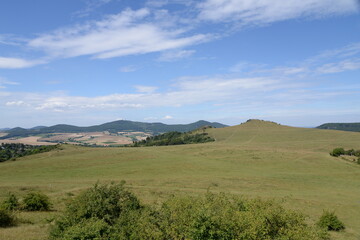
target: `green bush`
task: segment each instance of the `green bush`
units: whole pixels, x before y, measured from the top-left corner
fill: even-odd
[[[7,227],[15,225],[15,219],[11,212],[8,211],[4,209],[0,209],[0,227]]]
[[[9,210],[15,210],[19,208],[19,203],[18,199],[13,193],[9,193],[8,197],[2,202],[1,207],[2,209]]]
[[[77,224],[71,226],[64,231],[61,238],[59,239],[66,240],[98,240],[109,239],[110,227],[104,220],[100,220],[95,218],[91,218],[82,221]]]
[[[164,234],[160,225],[159,219],[159,215],[158,211],[147,208],[143,208],[133,211],[129,211],[122,215],[118,220],[118,221],[114,227],[114,231],[111,239],[141,240],[159,240],[165,239]]]
[[[357,160],[357,163],[360,164],[360,156]]]
[[[345,153],[345,152],[344,148],[337,148],[333,149],[333,151],[329,154],[332,156],[338,157],[338,156],[346,154]]]
[[[318,225],[322,228],[326,229],[330,231],[339,231],[345,229],[345,225],[341,222],[335,214],[334,212],[326,211],[324,211],[318,222]]]
[[[238,197],[221,194],[217,195],[209,194],[204,197],[191,197],[173,198],[165,202],[160,211],[161,226],[165,234],[165,239],[170,239],[219,240],[242,239],[246,240],[285,239],[303,240],[312,239],[327,239],[328,235],[322,231],[306,224],[304,216],[298,212],[287,210],[276,203],[271,201],[253,200],[245,200]]]
[[[46,211],[50,210],[51,206],[51,204],[49,198],[49,197],[42,193],[38,192],[30,192],[24,197],[23,202],[23,209],[29,211]]]
[[[69,203],[63,216],[57,220],[51,231],[51,238],[65,240],[97,239],[106,240],[153,240],[176,239],[209,240],[230,240],[234,239],[247,240],[289,239],[296,240],[323,240],[328,239],[328,233],[317,226],[311,226],[306,223],[305,218],[301,213],[285,209],[279,204],[272,201],[254,200],[249,200],[226,194],[208,194],[204,196],[194,197],[172,197],[159,206],[149,207],[140,206],[139,202],[135,196],[125,189],[123,184],[117,184],[103,185],[97,184],[76,197]]]
[[[114,225],[120,216],[128,211],[135,210],[140,208],[139,200],[130,192],[125,189],[124,185],[125,181],[119,184],[111,184],[107,185],[96,184],[91,188],[85,191],[71,201],[67,206],[64,216],[57,221],[51,232],[51,236],[56,239],[61,239],[67,231],[75,226],[80,222],[87,221],[87,219],[97,219],[103,221],[110,226]]]

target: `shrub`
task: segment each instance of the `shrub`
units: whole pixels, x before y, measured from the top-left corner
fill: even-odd
[[[354,149],[350,149],[345,151],[345,155],[354,156],[356,151]]]
[[[0,227],[6,227],[15,225],[15,219],[13,215],[8,211],[4,209],[0,209]]]
[[[67,206],[64,216],[57,221],[51,232],[51,236],[56,239],[61,239],[68,230],[69,229],[73,229],[80,221],[87,226],[85,221],[88,219],[94,219],[91,221],[101,220],[110,226],[114,225],[119,217],[129,211],[139,209],[140,205],[139,200],[130,192],[125,189],[124,185],[125,181],[119,184],[96,184],[91,188],[85,191],[71,201]]]
[[[322,228],[326,229],[330,231],[339,231],[345,229],[345,225],[341,222],[335,214],[334,212],[326,211],[324,211],[318,222],[318,225]]]
[[[360,164],[360,156],[357,160],[357,163]]]
[[[50,210],[51,204],[49,198],[49,197],[42,193],[38,192],[30,192],[24,197],[23,202],[23,208],[24,210],[33,211],[46,211]]]
[[[238,197],[221,194],[217,195],[209,194],[205,197],[191,197],[173,198],[165,202],[160,211],[162,221],[161,225],[165,234],[165,239],[176,239],[213,240],[242,239],[246,240],[277,239],[292,239],[296,240],[321,239],[327,239],[328,235],[322,231],[306,224],[304,216],[298,212],[287,210],[276,203],[271,201],[253,200],[245,200]]]
[[[122,215],[119,219],[114,228],[114,232],[111,239],[116,239],[139,240],[154,240],[165,239],[164,234],[160,225],[159,216],[158,212],[149,208],[143,208],[134,211],[130,211]]]
[[[17,198],[13,193],[9,193],[8,197],[2,202],[1,207],[2,208],[6,210],[15,210],[19,208],[19,202]]]
[[[96,240],[109,239],[110,227],[104,220],[100,220],[95,218],[89,218],[91,219],[84,220],[80,222],[77,224],[71,226],[64,231],[62,235],[63,235],[61,239],[66,240]]]
[[[297,240],[323,240],[328,239],[328,233],[316,226],[310,226],[306,223],[305,218],[301,213],[285,209],[279,204],[272,201],[252,200],[247,200],[230,195],[222,194],[208,194],[204,196],[196,197],[189,196],[185,197],[172,197],[156,208],[140,206],[139,202],[135,196],[124,188],[123,184],[102,185],[97,184],[76,197],[69,203],[63,216],[57,220],[51,231],[51,238],[62,240],[80,240],[84,239],[119,240],[123,239],[134,240],[190,239],[197,240],[229,240],[233,239],[248,240],[288,239]]]
[[[345,153],[345,152],[344,148],[337,148],[333,149],[333,151],[329,154],[332,156],[338,157],[338,156],[346,154]]]

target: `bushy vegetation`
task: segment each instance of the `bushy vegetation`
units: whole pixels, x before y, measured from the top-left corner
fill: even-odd
[[[41,146],[37,146],[29,145],[18,143],[2,143],[0,146],[0,162],[7,161],[7,160],[16,159],[16,158],[25,156],[39,153],[46,152],[56,149],[58,147],[57,145]]]
[[[0,208],[0,227],[7,227],[15,225],[15,218],[11,212],[7,210],[3,209]]]
[[[316,128],[323,129],[329,129],[345,131],[349,131],[360,132],[360,123],[328,123],[321,125]]]
[[[318,225],[322,228],[326,229],[330,231],[339,231],[345,229],[345,226],[343,222],[341,222],[335,214],[334,212],[326,211],[325,210],[323,214],[320,218],[318,222]]]
[[[198,143],[202,143],[215,141],[215,139],[210,137],[207,133],[196,133],[194,134],[190,132],[186,133],[176,132],[169,132],[160,135],[149,137],[148,136],[145,140],[134,142],[133,146],[137,147],[142,146],[157,146],[176,145],[187,144]]]
[[[30,192],[25,196],[23,200],[23,204],[22,208],[25,210],[30,211],[46,211],[50,210],[51,206],[50,200],[48,196],[42,193],[38,192]]]
[[[301,213],[284,209],[281,205],[272,201],[250,200],[224,194],[213,194],[209,193],[204,196],[196,197],[172,197],[159,206],[141,206],[136,196],[124,188],[124,183],[118,184],[103,185],[97,184],[73,199],[68,205],[64,214],[56,223],[51,232],[51,238],[71,240],[83,239],[122,240],[120,239],[135,240],[149,239],[158,240],[173,239],[216,240],[238,239],[249,240],[282,239],[305,240],[312,239],[316,240],[328,239],[327,233],[316,226],[310,226],[305,222],[305,218]]]
[[[0,208],[7,210],[15,210],[19,208],[20,206],[19,201],[15,194],[11,193],[9,193],[6,199],[1,203]]]
[[[344,155],[360,157],[360,150],[356,150],[352,149],[346,150],[343,148],[336,148],[334,149],[330,152],[330,154],[331,156],[338,157],[342,155]]]
[[[124,188],[124,182],[118,184],[102,185],[98,184],[79,195],[68,204],[64,215],[57,221],[55,227],[51,230],[51,235],[53,239],[106,239],[111,239],[109,234],[113,231],[113,227],[121,216],[126,214],[126,212],[140,209],[140,204],[138,199],[130,192]],[[88,238],[78,238],[78,236],[88,236]]]

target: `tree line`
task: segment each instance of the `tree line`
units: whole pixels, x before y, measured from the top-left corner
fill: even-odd
[[[203,143],[215,141],[215,139],[211,137],[206,133],[198,133],[194,134],[191,132],[183,133],[175,131],[171,131],[173,132],[168,132],[160,135],[152,136],[140,141],[134,141],[133,144],[134,147],[147,146],[157,146],[178,145],[184,144]]]
[[[30,145],[19,143],[1,143],[0,148],[0,162],[4,162],[4,161],[16,159],[16,158],[39,153],[47,152],[57,148],[59,146],[57,145],[40,146],[38,145]]]
[[[357,157],[357,163],[360,164],[360,150],[356,150],[352,149],[346,150],[343,148],[334,148],[330,153],[331,156],[335,157],[344,156],[344,155],[349,156]]]

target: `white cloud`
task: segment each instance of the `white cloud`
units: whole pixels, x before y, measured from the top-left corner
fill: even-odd
[[[329,63],[325,64],[318,68],[317,67],[317,72],[326,74],[331,73],[337,73],[347,71],[355,70],[360,69],[360,58],[356,58],[358,59],[350,59],[339,62],[333,63]]]
[[[189,6],[193,4],[193,0],[148,0],[146,3],[147,6],[151,7],[160,8],[166,6],[164,5],[175,4],[179,4],[187,6]]]
[[[14,94],[6,99],[12,98],[17,99],[6,102],[17,102],[19,97],[24,102],[28,103],[30,108],[41,111],[79,111],[95,109],[130,109],[156,107],[170,107],[197,104],[209,102],[221,102],[233,98],[242,98],[255,93],[271,91],[282,87],[274,80],[262,78],[255,78],[239,79],[226,77],[208,78],[204,77],[200,78],[194,78],[189,77],[179,79],[175,85],[175,89],[162,93],[154,92],[158,88],[150,86],[137,86],[137,90],[141,93],[115,94],[93,97],[69,96],[59,93],[52,93],[51,95],[29,94],[24,93]],[[14,106],[17,104],[9,104]]]
[[[173,119],[173,116],[167,115],[162,118],[165,120]]]
[[[83,17],[87,16],[92,12],[98,8],[102,6],[111,2],[113,0],[88,0],[84,3],[86,3],[86,7],[85,8],[80,10],[80,11],[75,12],[74,15],[78,17]]]
[[[32,40],[27,44],[31,47],[46,51],[54,57],[73,57],[85,55],[89,55],[101,59],[148,53],[157,52],[180,48],[200,43],[209,40],[210,36],[203,34],[184,36],[186,29],[181,29],[178,25],[175,29],[165,27],[166,19],[161,20],[164,22],[153,21],[150,9],[143,8],[136,11],[128,9],[118,14],[109,16],[102,20],[59,30],[52,33],[46,34]]]
[[[9,102],[5,102],[7,103],[4,105],[9,106],[20,106],[26,104],[22,101],[13,101]]]
[[[5,78],[0,77],[0,88],[6,88],[5,84],[6,85],[19,85],[19,83],[17,82],[9,81]]]
[[[336,73],[348,71],[352,71],[360,69],[360,43],[353,43],[341,48],[332,50],[325,51],[317,55],[295,64],[282,66],[270,66],[266,64],[257,64],[245,62],[240,62],[229,68],[230,72],[246,74],[252,77],[257,76],[264,76],[276,78],[303,77],[315,76],[325,74]]]
[[[320,74],[359,69],[360,60],[355,53],[349,60],[349,50],[343,50],[333,54],[328,54],[328,58],[324,57],[319,58],[315,61],[316,57],[310,61],[306,60],[292,66],[286,66],[250,65],[250,76],[244,77],[244,72],[217,76],[183,77],[175,80],[169,89],[163,89],[159,92],[157,86],[134,85],[136,92],[121,94],[116,93],[103,96],[88,97],[78,96],[69,96],[61,92],[45,94],[21,93],[8,93],[0,92],[0,104],[15,107],[19,106],[26,107],[31,111],[36,110],[46,112],[89,112],[103,110],[145,109],[163,107],[177,107],[201,104],[205,104],[213,106],[228,105],[263,109],[267,107],[271,109],[275,106],[295,106],[299,104],[318,102],[328,99],[339,99],[339,96],[352,95],[358,95],[360,91],[360,86],[351,86],[347,89],[340,89],[341,86],[336,83],[332,83],[333,89],[329,89],[330,84],[326,87],[314,85],[314,79]],[[20,101],[27,105],[15,104]]]
[[[200,13],[199,18],[203,20],[220,21],[238,21],[244,25],[263,24],[302,17],[312,17],[317,18],[329,15],[343,14],[356,12],[358,7],[356,0],[288,0],[271,0],[273,1],[265,0],[207,0],[197,5],[201,12]]]
[[[34,66],[40,64],[45,63],[45,61],[41,60],[29,60],[18,58],[12,58],[4,57],[0,57],[0,68],[10,69],[25,68]]]
[[[151,93],[155,92],[158,88],[159,87],[151,86],[147,86],[137,85],[135,86],[134,86],[137,91],[137,92],[144,93]]]
[[[167,62],[174,61],[185,58],[189,57],[195,53],[197,51],[193,50],[180,50],[178,51],[169,51],[162,53],[158,60],[161,61],[165,61]]]

